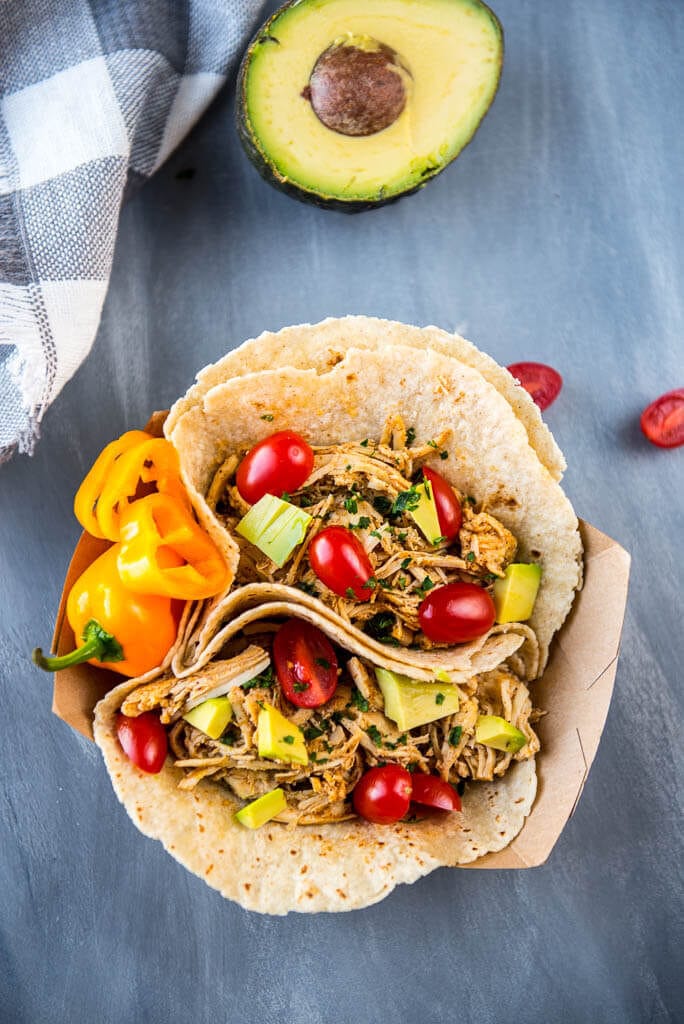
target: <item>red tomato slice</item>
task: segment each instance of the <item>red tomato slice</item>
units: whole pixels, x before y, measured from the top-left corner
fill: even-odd
[[[415,772],[412,777],[412,801],[419,804],[445,811],[461,811],[461,801],[459,795],[453,787],[438,776]]]
[[[522,362],[509,365],[507,369],[521,384],[541,410],[545,410],[554,402],[561,390],[563,382],[561,375],[553,368],[545,364],[533,362]]]
[[[129,717],[122,714],[117,714],[116,729],[119,742],[125,754],[141,770],[151,774],[158,774],[164,765],[168,748],[167,734],[157,715],[149,710],[137,717]]]
[[[245,456],[238,467],[236,475],[236,483],[240,494],[247,503],[254,504],[267,493],[279,497],[284,493],[294,492],[303,485],[312,471],[314,460],[313,451],[306,441],[293,431],[286,430],[274,434],[257,443]]]
[[[288,701],[299,707],[316,708],[330,700],[336,691],[338,679],[338,664],[334,649],[323,632],[307,622],[291,619],[282,625],[274,638],[273,655],[277,678]]]
[[[436,471],[428,467],[423,467],[423,475],[431,484],[435,502],[441,534],[448,540],[452,540],[457,536],[461,526],[462,518],[462,511],[461,506],[453,490],[446,480]]]
[[[430,591],[419,607],[418,612],[421,628],[427,637],[437,642],[462,643],[475,639],[485,634],[493,625],[496,614],[494,603],[488,592],[474,583],[458,582],[438,587]]]
[[[353,803],[356,813],[367,820],[376,824],[391,824],[401,819],[408,813],[412,791],[412,775],[402,766],[388,764],[372,768],[361,777],[353,792]]]
[[[662,395],[647,407],[642,414],[640,420],[641,429],[648,440],[655,445],[665,448],[674,448],[684,444],[684,387]]]
[[[311,540],[307,552],[311,566],[318,577],[327,587],[339,596],[353,596],[361,602],[369,601],[373,590],[366,585],[373,573],[371,562],[359,538],[343,526],[330,526],[321,531]]]

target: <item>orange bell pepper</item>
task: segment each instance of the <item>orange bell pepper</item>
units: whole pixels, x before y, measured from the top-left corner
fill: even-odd
[[[229,571],[221,552],[208,534],[177,499],[166,493],[155,493],[131,503],[122,511],[120,531],[121,540],[117,561],[119,574],[124,585],[135,592],[145,594],[160,594],[183,600],[198,600],[214,596],[229,584]]]
[[[113,465],[103,488],[97,504],[97,522],[104,536],[112,540],[120,540],[121,516],[124,510],[140,496],[141,485],[149,490],[149,485],[155,485],[158,492],[171,495],[190,511],[191,507],[187,493],[181,480],[178,454],[170,442],[160,438],[152,438],[132,448],[120,456]]]
[[[102,531],[97,518],[97,510],[102,491],[115,463],[124,453],[146,441],[151,439],[151,435],[143,431],[135,430],[127,432],[106,446],[102,451],[81,484],[74,498],[74,514],[83,528],[93,536],[102,539],[106,536]]]
[[[126,676],[139,676],[159,666],[176,640],[182,604],[167,597],[133,593],[122,585],[117,568],[120,545],[114,545],[93,562],[75,582],[67,598],[67,617],[76,637],[83,641],[82,645],[68,655],[45,657],[39,647],[33,651],[33,663],[46,670],[56,671],[87,661],[113,670]]]

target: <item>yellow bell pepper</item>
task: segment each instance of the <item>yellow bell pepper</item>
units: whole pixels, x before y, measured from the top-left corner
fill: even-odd
[[[106,446],[102,451],[81,484],[74,498],[74,514],[83,529],[93,536],[102,539],[106,539],[97,518],[97,510],[102,491],[115,463],[124,453],[146,441],[151,439],[151,435],[143,431],[134,430],[127,432]]]
[[[103,535],[111,540],[120,540],[121,515],[127,507],[149,491],[151,486],[155,486],[158,492],[171,495],[190,512],[191,506],[187,493],[181,480],[178,454],[170,442],[160,438],[152,438],[134,447],[121,455],[113,465],[101,492],[97,505],[97,521]]]
[[[154,493],[131,503],[123,509],[120,521],[121,542],[117,560],[119,574],[124,585],[137,593],[162,595],[183,600],[198,600],[214,596],[224,589],[230,581],[229,571],[221,552],[208,534],[195,520],[191,512],[174,497],[166,493]]]
[[[67,598],[67,618],[75,635],[84,642],[74,651],[64,656],[46,657],[38,647],[33,651],[33,661],[39,667],[53,672],[87,661],[131,677],[141,675],[160,665],[176,639],[182,606],[168,597],[133,593],[122,585],[117,566],[120,545],[114,545],[93,562],[75,582]]]

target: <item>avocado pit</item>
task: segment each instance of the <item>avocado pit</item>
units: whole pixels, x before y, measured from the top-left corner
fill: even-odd
[[[402,112],[406,103],[405,73],[395,51],[376,40],[351,38],[341,43],[335,42],[318,57],[303,95],[309,100],[318,119],[329,129],[345,136],[368,136],[381,131],[393,124]]]

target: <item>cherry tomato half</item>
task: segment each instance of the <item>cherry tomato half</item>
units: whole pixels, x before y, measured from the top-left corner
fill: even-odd
[[[649,441],[660,447],[669,448],[677,447],[684,444],[684,387],[665,394],[659,397],[645,409],[640,418],[640,423],[642,431]]]
[[[521,384],[541,410],[545,410],[554,402],[561,390],[563,382],[561,375],[553,368],[545,364],[533,362],[522,362],[509,365],[507,369]]]
[[[151,774],[159,774],[164,764],[168,747],[167,734],[157,715],[149,710],[137,717],[129,717],[122,714],[117,715],[116,729],[118,740],[127,757],[141,770]]]
[[[493,625],[496,614],[494,603],[488,592],[474,583],[458,582],[438,587],[430,591],[419,607],[418,612],[421,629],[427,637],[437,642],[462,643],[475,639],[485,634]]]
[[[437,776],[415,772],[412,777],[412,802],[445,811],[461,811],[461,800],[455,789],[447,782]]]
[[[244,457],[238,467],[236,475],[236,481],[239,492],[245,501],[251,504],[257,503],[266,493],[279,497],[285,492],[294,492],[303,485],[312,471],[314,460],[313,451],[306,441],[293,431],[285,430],[266,437],[255,445]]]
[[[274,638],[273,655],[277,677],[287,700],[298,707],[311,708],[319,707],[331,699],[337,689],[337,659],[331,643],[322,631],[310,624],[296,619],[291,619],[282,625]]]
[[[387,765],[370,768],[360,779],[353,792],[353,803],[355,811],[363,818],[376,824],[392,824],[405,816],[409,809],[412,791],[412,776],[406,769],[398,765]]]
[[[458,534],[462,521],[462,511],[460,503],[453,490],[446,480],[436,471],[428,467],[423,467],[423,474],[431,485],[434,497],[441,534],[449,541],[454,539]]]
[[[330,526],[319,532],[311,541],[308,548],[308,556],[312,568],[320,580],[331,590],[339,596],[350,596],[349,591],[361,602],[369,601],[373,590],[365,585],[374,572],[370,560],[359,538],[346,528],[341,526]]]

